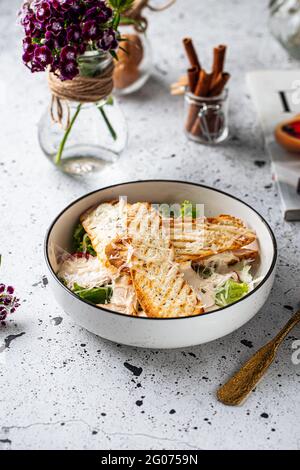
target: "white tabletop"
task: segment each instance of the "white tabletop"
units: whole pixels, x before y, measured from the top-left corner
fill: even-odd
[[[299,304],[300,271],[299,267],[300,225],[283,222],[277,191],[272,181],[269,162],[264,150],[262,138],[245,84],[245,71],[261,68],[295,68],[281,48],[270,36],[267,26],[267,1],[178,0],[176,6],[163,13],[149,13],[149,34],[155,54],[155,70],[152,78],[141,92],[120,101],[130,128],[130,142],[119,163],[91,179],[76,179],[63,175],[50,164],[42,154],[37,141],[37,123],[49,100],[45,77],[42,73],[33,75],[21,64],[21,33],[17,26],[15,13],[21,0],[2,0],[0,20],[0,49],[1,63],[0,86],[0,119],[1,139],[0,162],[0,208],[1,214],[0,243],[2,258],[1,281],[15,285],[23,303],[17,314],[0,331],[0,373],[1,395],[0,420],[0,449],[66,449],[140,449],[201,449],[284,448],[295,449],[300,447],[300,410],[299,387],[300,367],[291,362],[293,340],[299,338],[299,327],[287,338],[275,362],[264,379],[242,408],[228,408],[217,402],[215,392],[219,385],[284,324]],[[279,247],[279,261],[275,286],[264,308],[250,323],[227,337],[206,345],[174,351],[155,351],[136,349],[113,344],[89,333],[72,322],[55,301],[47,284],[43,245],[46,229],[59,211],[71,201],[89,191],[114,183],[146,178],[165,178],[201,182],[229,192],[243,199],[266,217],[275,231]],[[227,68],[233,77],[230,85],[231,107],[231,139],[221,147],[209,148],[188,142],[182,132],[183,99],[169,96],[169,84],[184,72],[187,65],[180,38],[190,34],[197,44],[203,62],[209,67],[212,47],[221,42],[229,45]],[[143,370],[137,377],[124,366],[125,361]]]

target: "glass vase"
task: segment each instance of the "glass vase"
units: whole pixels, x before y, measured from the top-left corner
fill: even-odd
[[[300,0],[270,0],[269,5],[270,16],[269,23],[270,29],[273,35],[288,52],[290,56],[298,60],[300,59]]]
[[[114,84],[115,92],[119,95],[127,95],[136,92],[144,86],[152,72],[152,49],[145,32],[139,32],[131,25],[121,26],[121,36],[126,40],[121,43],[122,49],[119,47],[118,54],[118,59],[115,63],[114,80]]]
[[[117,161],[127,142],[127,127],[125,119],[115,98],[110,95],[105,97],[98,102],[84,103],[72,101],[61,100],[61,110],[53,109],[53,100],[50,108],[45,111],[39,123],[38,133],[40,145],[47,158],[61,170],[71,175],[81,175],[100,171],[108,165]],[[96,52],[92,52],[80,57],[79,62],[80,76],[95,77],[104,73],[111,65],[113,58],[108,54]],[[56,119],[59,110],[62,115],[62,119]]]

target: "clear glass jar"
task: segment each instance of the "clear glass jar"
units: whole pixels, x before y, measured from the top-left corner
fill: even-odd
[[[300,59],[300,0],[270,0],[269,6],[270,14],[269,24],[272,34],[289,53],[294,58],[298,60]]]
[[[127,40],[121,43],[123,49],[118,49],[118,61],[115,61],[114,82],[114,87],[117,94],[122,95],[127,95],[135,92],[144,86],[151,74],[153,65],[152,60],[152,53],[151,46],[148,40],[145,32],[139,32],[131,25],[127,26],[120,26],[121,36]]]
[[[228,117],[228,89],[225,89],[221,95],[213,97],[199,97],[187,90],[185,94],[185,114],[184,118],[185,128],[185,133],[189,139],[204,144],[217,144],[224,141],[229,136]]]
[[[39,124],[38,133],[40,146],[48,159],[64,172],[74,175],[81,175],[100,171],[109,164],[113,163],[119,158],[127,143],[127,124],[115,98],[108,96],[96,103],[82,103],[71,101],[61,101],[63,116],[62,122],[53,121],[53,113],[48,108],[43,115]],[[106,71],[112,62],[111,55],[97,52],[87,53],[80,58],[80,74],[84,76],[97,76]]]

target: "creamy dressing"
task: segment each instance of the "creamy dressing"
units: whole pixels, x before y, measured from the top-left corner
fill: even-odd
[[[211,276],[205,279],[195,272],[195,271],[191,266],[191,262],[181,263],[180,268],[184,278],[189,285],[194,289],[198,297],[201,301],[206,312],[209,309],[214,307],[217,308],[215,301],[215,290],[222,285],[229,279],[232,278],[237,281],[238,279],[236,272],[227,268],[227,273],[222,273],[214,272]]]
[[[227,282],[227,280],[232,279],[238,282],[243,282],[247,283],[249,287],[249,291],[253,290],[254,282],[251,274],[250,273],[251,265],[249,260],[239,262],[239,258],[232,252],[225,252],[220,254],[214,255],[206,259],[201,260],[201,266],[208,268],[212,268],[212,274],[205,278],[196,272],[192,267],[190,262],[181,263],[180,268],[184,278],[189,285],[194,289],[198,297],[203,302],[203,307],[206,312],[220,308],[216,305],[215,300],[216,290]]]
[[[75,283],[86,289],[90,289],[96,287],[100,287],[107,284],[112,284],[113,292],[110,303],[105,305],[106,308],[131,315],[135,314],[137,307],[137,301],[135,292],[132,284],[128,276],[123,276],[115,278],[110,274],[112,273],[100,263],[97,257],[82,257],[70,256],[62,264],[58,273],[58,276],[64,280],[68,288],[72,290]]]
[[[113,294],[111,298],[110,303],[104,307],[121,312],[130,315],[134,315],[137,310],[137,300],[134,288],[129,277],[127,276],[122,276],[113,281]]]
[[[105,267],[101,265],[97,257],[87,256],[89,257],[79,257],[70,255],[62,264],[57,275],[64,280],[68,288],[72,290],[75,283],[84,288],[91,288],[103,286],[111,281],[111,276],[109,271]]]

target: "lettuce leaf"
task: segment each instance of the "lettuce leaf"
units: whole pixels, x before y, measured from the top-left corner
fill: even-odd
[[[87,233],[86,233],[82,224],[78,224],[75,228],[73,235],[73,251],[79,253],[88,253],[93,256],[96,256],[96,254],[95,250],[94,250],[89,237]]]
[[[228,279],[225,284],[218,289],[215,295],[215,302],[218,306],[223,307],[232,304],[240,299],[249,292],[249,287],[247,283],[243,283],[237,282],[232,279]]]
[[[100,287],[96,287],[89,289],[84,288],[75,283],[74,285],[73,292],[81,298],[81,299],[86,300],[92,303],[97,304],[104,304],[109,303],[110,300],[113,293],[113,290],[111,286]]]

